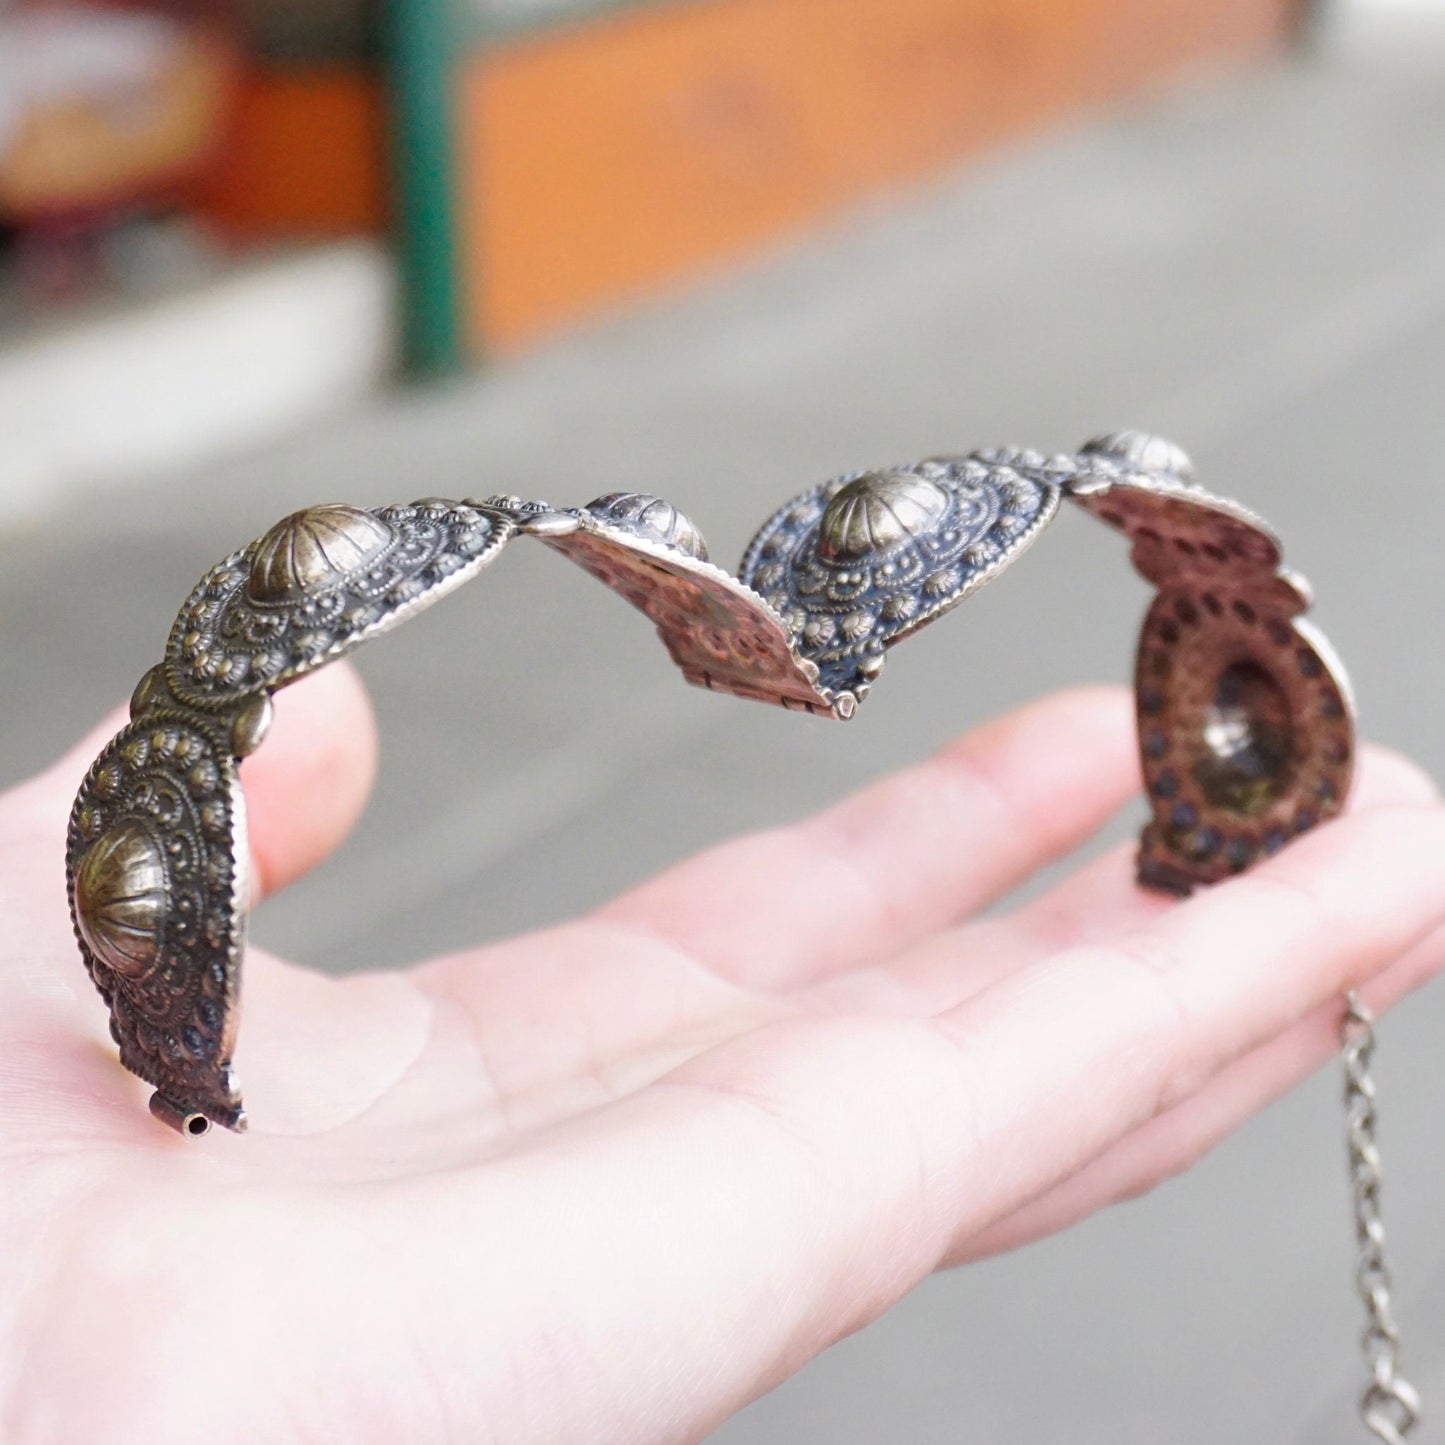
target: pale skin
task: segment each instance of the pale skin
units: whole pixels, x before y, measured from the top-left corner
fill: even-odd
[[[581,920],[393,972],[329,979],[253,949],[246,960],[244,1025],[236,1061],[252,1120],[250,1133],[184,1140],[149,1117],[144,1086],[121,1070],[70,933],[60,864],[65,820],[77,781],[117,718],[46,773],[0,798],[0,1436],[10,1445],[334,1445],[645,1445],[695,1440],[934,1272],[1060,1229],[1183,1170],[1239,1123],[1331,1058],[1346,986],[1382,1010],[1445,965],[1445,813],[1428,778],[1396,755],[1367,749],[1350,811],[1243,877],[1179,903],[1137,889],[1127,847],[1088,864],[1025,907],[981,917],[989,903],[1093,834],[1138,788],[1126,694],[1101,689],[1055,695],[976,731],[940,754],[805,821],[714,848]],[[259,892],[281,889],[332,851],[363,805],[375,758],[370,716],[356,675],[339,665],[281,695],[273,735],[243,769]]]

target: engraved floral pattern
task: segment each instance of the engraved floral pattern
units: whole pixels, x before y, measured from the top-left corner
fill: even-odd
[[[302,568],[303,587],[290,590],[271,584],[258,599],[251,584],[257,570],[269,581],[277,574],[277,529],[228,557],[203,577],[182,609],[170,634],[165,663],[167,682],[178,700],[203,708],[220,708],[257,691],[278,687],[351,650],[365,638],[394,623],[424,600],[433,600],[470,577],[495,556],[514,529],[507,519],[462,503],[429,501],[377,509],[367,548],[330,548],[333,565]],[[319,514],[342,511],[332,507],[315,509]]]
[[[843,476],[790,501],[765,524],[747,549],[739,575],[792,625],[801,653],[818,665],[822,685],[864,696],[885,648],[951,607],[1021,552],[1056,511],[1060,488],[1051,480],[1024,475],[1008,464],[976,457],[935,459],[909,466]]]
[[[155,711],[136,720],[114,738],[87,775],[72,812],[67,850],[72,916],[88,972],[111,1010],[112,1026],[125,1066],[163,1091],[183,1095],[176,1102],[232,1127],[241,1123],[240,1102],[230,1068],[239,957],[244,929],[244,856],[237,858],[238,843],[244,846],[243,806],[234,763],[198,721],[173,711]]]

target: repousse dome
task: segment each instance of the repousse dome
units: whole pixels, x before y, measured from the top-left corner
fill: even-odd
[[[117,973],[133,978],[143,975],[155,961],[160,947],[160,936],[169,908],[168,880],[160,846],[147,830],[133,823],[122,823],[103,834],[83,856],[76,875],[75,900],[79,928],[94,956]]]
[[[1176,444],[1164,438],[1136,430],[1125,430],[1094,438],[1084,445],[1083,451],[1114,457],[1142,470],[1162,473],[1183,482],[1191,482],[1194,476],[1194,465],[1188,454]]]
[[[701,533],[688,517],[664,499],[651,494],[618,492],[600,497],[589,503],[586,510],[599,518],[639,535],[672,547],[702,561],[707,561],[708,551]]]
[[[322,591],[364,567],[382,553],[393,539],[389,525],[365,510],[342,504],[323,504],[299,511],[281,520],[262,537],[253,555],[246,591],[256,601],[277,602],[308,593]]]
[[[827,561],[853,560],[883,553],[902,542],[931,533],[947,511],[950,496],[939,484],[905,470],[870,472],[847,483],[830,499],[819,524],[817,551]]]

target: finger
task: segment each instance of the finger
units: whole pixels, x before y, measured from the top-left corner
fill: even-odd
[[[475,1300],[497,1301],[514,1275],[581,1300],[567,1343],[578,1359],[647,1359],[646,1385],[623,1400],[600,1386],[584,1394],[576,1432],[593,1439],[690,1438],[842,1335],[882,1312],[966,1240],[1078,1171],[1091,1159],[1350,986],[1380,971],[1445,923],[1445,809],[1435,806],[1368,811],[1318,831],[1250,874],[1179,905],[1123,941],[1067,951],[1007,979],[939,1019],[811,1018],[768,1027],[694,1060],[654,1087],[553,1131],[501,1170],[413,1183],[385,1214],[406,1219],[378,1255],[399,1251],[401,1277],[417,1263],[407,1237],[453,1230],[459,1240],[525,1218],[502,1269],[483,1252],[459,1247],[442,1286],[457,1348],[442,1366],[462,1381],[482,1336],[528,1345],[526,1321],[479,1319]],[[708,1317],[678,1328],[677,1297],[709,1300]]]
[[[275,719],[263,746],[241,766],[251,852],[253,901],[281,888],[327,856],[343,839],[363,808],[374,775],[376,752],[375,725],[363,683],[350,663],[338,662],[276,694]],[[129,719],[125,709],[116,709],[47,771],[7,796],[6,807],[46,832],[62,832],[71,802],[96,757]]]
[[[5,807],[23,808],[53,825],[57,819],[62,827],[69,806],[89,769],[100,753],[120,729],[130,720],[128,709],[123,706],[112,709],[64,752],[59,759],[39,774],[10,790],[4,796]]]
[[[1254,871],[1178,906],[1110,943],[1080,946],[990,988],[941,1020],[970,1055],[982,1093],[979,1115],[984,1138],[1029,1105],[1042,1103],[1040,1079],[1063,1073],[1071,1087],[1035,1118],[1026,1138],[1030,1154],[1070,1173],[1130,1129],[1192,1095],[1233,1061],[1292,1027],[1344,989],[1377,975],[1445,924],[1445,809],[1433,805],[1365,811],[1318,832]],[[1014,1165],[1016,1182],[1037,1167]]]
[[[1145,1123],[1079,1172],[963,1244],[948,1263],[959,1263],[1012,1249],[1074,1224],[1103,1208],[1139,1196],[1189,1168],[1252,1116],[1339,1056],[1343,1003],[1336,999],[1271,1041],[1228,1066],[1200,1093]],[[1445,969],[1445,932],[1438,932],[1362,989],[1366,1004],[1378,1016]]]
[[[1248,875],[1178,906],[1116,944],[1078,948],[1015,974],[933,1023],[821,1023],[793,1026],[813,1034],[801,1047],[776,1029],[770,1041],[700,1059],[674,1077],[756,1110],[790,1133],[841,1191],[878,1204],[880,1190],[896,1211],[888,1223],[917,1246],[916,1269],[930,1265],[928,1247],[970,1235],[1075,1170],[1144,1121],[1188,1096],[1235,1059],[1295,1024],[1348,986],[1380,971],[1445,923],[1445,809],[1434,806],[1368,811],[1317,833]],[[873,1306],[883,1308],[899,1257],[877,1262]]]
[[[377,751],[375,725],[367,693],[357,671],[344,661],[325,668],[276,695],[274,722],[263,746],[240,766],[253,864],[252,901],[278,891],[327,857],[347,835],[365,805],[374,777]]]
[[[1133,879],[1134,846],[1128,843],[1082,873],[1076,881],[1077,900],[1034,911],[981,921],[938,936],[893,964],[832,976],[797,993],[760,997],[694,965],[685,953],[646,932],[603,927],[594,918],[514,941],[505,947],[441,958],[415,971],[418,984],[464,1014],[487,1059],[489,1081],[507,1098],[514,1125],[537,1128],[581,1107],[595,1107],[651,1082],[726,1039],[796,1011],[875,1011],[922,1016],[935,1014],[1061,947],[1104,938],[1112,926],[1132,925],[1177,905],[1177,900],[1140,889]],[[1363,757],[1353,807],[1412,802],[1434,796],[1427,777],[1399,755],[1371,747]],[[543,1015],[554,1021],[547,1038],[540,1043],[531,1022]],[[1097,912],[1080,923],[1081,911],[1092,904]]]
[[[889,954],[985,905],[1095,832],[1140,785],[1126,691],[1098,688],[1059,693],[975,731],[928,762],[892,776],[807,821],[730,842],[672,870],[603,910],[603,916],[629,926],[644,925],[732,980],[756,987],[791,986]]]
[[[991,983],[1062,948],[1101,941],[1150,921],[1176,907],[1177,900],[1138,885],[1134,871],[1135,843],[1115,848],[1009,915],[972,922],[927,939],[872,976],[856,980],[840,979],[823,986],[822,995],[835,1003],[872,1004],[878,996],[912,1012],[936,1012],[957,1005]],[[1349,801],[1350,814],[1381,807],[1429,803],[1439,796],[1433,780],[1415,762],[1390,749],[1371,745],[1361,750],[1357,780]]]
[[[1125,851],[1131,864],[1125,868],[1115,866],[1113,857],[1090,866],[1022,909],[1014,916],[1021,927],[1037,936],[1046,947],[1104,938],[1122,929],[1139,925],[1168,910],[1172,902],[1167,896],[1140,886],[1134,877],[1132,847]],[[1432,778],[1412,760],[1391,749],[1369,744],[1361,750],[1356,781],[1348,800],[1347,813],[1353,814],[1377,808],[1431,803],[1440,796]]]

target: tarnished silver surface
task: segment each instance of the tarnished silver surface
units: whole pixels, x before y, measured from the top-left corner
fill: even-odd
[[[1195,485],[1191,461],[1176,445],[1139,432],[1115,432],[1054,458],[1023,450],[984,451],[849,474],[797,495],[762,525],[734,577],[712,563],[698,527],[661,497],[617,492],[571,510],[509,496],[367,509],[328,503],[295,513],[209,571],[180,610],[161,662],[135,688],[131,722],[107,745],[83,782],[70,819],[66,872],[76,934],[89,974],[109,1007],[122,1064],[154,1086],[151,1113],[186,1135],[246,1124],[231,1061],[238,1024],[248,856],[237,761],[262,745],[272,718],[272,693],[434,602],[490,563],[514,534],[531,535],[575,562],[646,614],[688,682],[795,709],[847,720],[881,673],[887,649],[951,609],[1023,554],[1067,497],[1129,539],[1134,566],[1157,590],[1139,638],[1135,675],[1138,745],[1153,816],[1140,838],[1140,883],[1180,894],[1246,868],[1342,808],[1354,765],[1354,710],[1343,670],[1323,637],[1300,618],[1311,602],[1305,581],[1283,566],[1280,542],[1256,515]],[[1364,1423],[1382,1441],[1403,1442],[1419,1414],[1414,1392],[1400,1376],[1379,1216],[1369,1015],[1352,994],[1343,1035],[1351,1166],[1360,1254],[1357,1280],[1371,1318],[1364,1349],[1373,1374],[1360,1406]]]
[[[1282,568],[1278,541],[1252,513],[1194,487],[1188,458],[1174,445],[1139,433],[1116,433],[1060,457],[1013,449],[939,458],[842,476],[794,497],[760,528],[734,577],[711,562],[697,526],[663,498],[613,492],[577,509],[506,496],[366,509],[331,503],[295,513],[209,571],[180,610],[161,662],[136,687],[131,724],[108,745],[84,782],[72,815],[67,864],[72,909],[81,953],[110,1010],[123,1064],[155,1086],[154,1112],[173,1126],[201,1133],[209,1120],[240,1129],[245,1117],[232,1069],[245,923],[245,812],[235,763],[264,742],[273,692],[434,602],[492,561],[512,535],[531,535],[589,571],[646,614],[689,682],[794,709],[847,720],[879,676],[887,650],[948,610],[1020,557],[1068,497],[1129,537],[1136,566],[1159,590],[1142,632],[1135,678],[1140,750],[1154,814],[1140,849],[1140,881],[1181,893],[1239,870],[1342,807],[1353,758],[1353,717],[1345,681],[1325,642],[1298,619],[1309,600],[1301,580]]]
[[[1058,485],[1026,475],[1005,464],[969,457],[936,459],[839,477],[794,498],[768,520],[747,548],[740,569],[741,580],[764,598],[785,620],[802,655],[817,666],[824,686],[862,698],[883,667],[885,649],[949,610],[1007,566],[1033,541],[1058,509]]]
[[[207,1119],[241,1130],[246,1121],[230,1064],[236,1031],[240,963],[245,930],[247,852],[244,801],[225,728],[173,705],[151,704],[107,745],[83,783],[70,820],[67,856],[74,923],[90,976],[111,1009],[111,1030],[120,1047],[121,1061],[174,1105],[178,1124],[191,1133],[204,1132]]]
[[[620,502],[616,496],[603,497],[574,512],[538,517],[530,526],[549,544],[627,599],[653,621],[669,653],[689,683],[797,710],[849,718],[857,705],[854,691],[820,685],[818,666],[800,651],[787,624],[772,607],[743,583],[707,560],[706,547],[693,524],[658,499],[632,494]]]
[[[159,1119],[189,1134],[205,1133],[211,1122],[244,1130],[246,1117],[231,1065],[238,1019],[249,856],[236,762],[260,745],[270,724],[272,692],[436,601],[491,561],[515,530],[510,519],[463,503],[431,500],[373,511],[330,503],[295,513],[209,571],[188,598],[173,626],[164,661],[144,675],[131,701],[132,722],[107,745],[80,788],[70,819],[66,864],[72,916],[86,967],[107,1005],[123,1064],[156,1088],[150,1107]]]
[[[165,680],[178,701],[206,710],[226,709],[239,700],[283,685],[332,660],[440,598],[485,567],[512,533],[510,522],[466,504],[434,499],[370,511],[340,504],[324,504],[295,513],[209,571],[197,585],[176,619],[165,653]]]
[[[1193,469],[1178,450],[1168,471],[1133,471],[1137,457],[1161,453],[1163,443],[1125,433],[1091,442],[1084,455],[1124,462],[1131,468],[1106,481],[1093,471],[1070,493],[1081,506],[1131,540],[1134,567],[1159,590],[1140,633],[1135,676],[1135,699],[1142,770],[1154,819],[1141,835],[1140,881],[1178,894],[1240,871],[1342,809],[1351,782],[1355,742],[1354,708],[1344,670],[1324,637],[1300,618],[1312,599],[1305,579],[1283,567],[1280,542],[1258,517],[1236,503],[1212,496],[1187,480]]]

